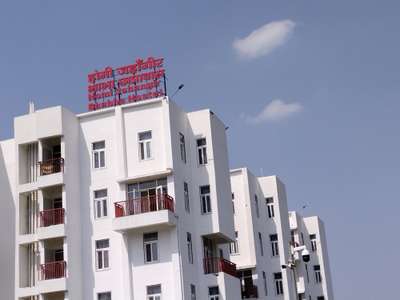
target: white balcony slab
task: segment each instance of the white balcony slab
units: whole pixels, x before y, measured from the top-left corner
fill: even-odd
[[[113,220],[112,227],[114,231],[123,232],[133,230],[137,230],[142,229],[148,227],[169,227],[176,226],[176,218],[173,212],[165,209],[165,210],[156,211],[143,213],[141,214],[131,215],[115,218]]]
[[[66,235],[65,230],[65,224],[57,224],[59,225],[55,225],[44,227],[39,227],[37,230],[37,236],[39,240],[44,240],[52,238],[64,237]]]

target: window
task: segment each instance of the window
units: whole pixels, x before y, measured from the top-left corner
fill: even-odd
[[[140,160],[147,160],[152,158],[151,149],[152,131],[146,131],[138,134],[139,142],[139,154]]]
[[[314,265],[315,278],[316,282],[316,283],[320,283],[322,282],[322,278],[320,269],[320,265]]]
[[[97,300],[111,300],[111,292],[105,292],[101,293],[98,293],[97,296]]]
[[[203,165],[207,164],[208,160],[207,159],[207,151],[206,142],[206,138],[201,138],[196,140],[197,144],[198,161],[199,165]]]
[[[262,256],[264,255],[263,242],[261,233],[260,232],[258,233],[259,243],[261,256]]]
[[[319,296],[318,295],[317,300],[324,300],[324,296]]]
[[[104,189],[100,190],[94,191],[94,202],[95,218],[102,218],[107,216],[107,189]]]
[[[185,209],[189,214],[190,212],[190,205],[189,190],[188,183],[186,182],[184,182],[184,199]]]
[[[308,284],[310,282],[309,277],[308,266],[306,263],[305,266],[307,280]]]
[[[274,279],[275,283],[276,295],[283,295],[284,293],[283,289],[282,274],[281,272],[277,272],[279,273],[274,273]]]
[[[298,300],[306,300],[306,298],[305,293],[299,293],[298,296]]]
[[[255,201],[256,215],[258,219],[260,216],[259,208],[259,204],[257,195],[255,195],[254,198]]]
[[[180,150],[181,159],[185,164],[186,162],[186,153],[185,138],[183,134],[181,133],[179,133]]]
[[[96,244],[96,268],[97,270],[101,270],[108,269],[109,267],[109,253],[110,249],[109,244],[109,239],[104,239],[102,240],[97,240],[95,244]]]
[[[278,235],[276,234],[272,234],[274,235],[270,235],[270,240],[271,244],[272,254],[273,257],[278,256],[279,256],[278,239]]]
[[[104,168],[105,166],[105,141],[102,141],[98,142],[92,143],[92,152],[93,168],[97,169],[100,168]]]
[[[190,286],[191,300],[196,300],[196,288],[194,284],[191,284]]]
[[[188,260],[190,264],[193,264],[193,249],[192,238],[191,233],[187,232],[187,244],[188,256]]]
[[[209,287],[209,298],[207,299],[212,300],[219,300],[219,290],[218,286],[212,286],[214,287]]]
[[[232,200],[232,206],[233,214],[235,214],[235,205],[234,201],[235,197],[234,193],[232,192],[231,196]]]
[[[263,279],[264,291],[266,297],[268,295],[267,282],[266,274],[263,270],[262,275]]]
[[[157,231],[152,233],[145,233],[143,236],[144,245],[145,259],[145,263],[149,263],[158,261],[158,235]],[[153,298],[156,299],[158,298]]]
[[[264,199],[266,200],[267,208],[268,218],[273,218],[275,214],[274,213],[274,207],[273,203],[274,201],[272,197],[271,197]]]
[[[230,254],[237,254],[239,253],[238,240],[238,231],[235,231],[235,239],[234,241],[230,243]]]
[[[314,253],[317,249],[317,247],[316,234],[312,234],[310,235],[311,247],[311,248]]]
[[[204,186],[201,186],[200,189],[201,210],[202,214],[210,213],[211,211],[211,205],[210,190],[210,186],[208,185]]]
[[[161,285],[153,285],[151,286],[147,286],[147,300],[161,300]]]

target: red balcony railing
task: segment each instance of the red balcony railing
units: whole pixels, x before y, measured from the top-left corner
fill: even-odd
[[[64,261],[57,261],[55,262],[51,262],[40,265],[40,279],[42,280],[46,280],[62,278],[66,277],[66,262]]]
[[[54,225],[63,224],[64,224],[65,220],[65,209],[63,208],[59,208],[55,209],[51,209],[45,210],[40,212],[40,227],[46,227]]]
[[[242,299],[258,298],[258,287],[254,285],[250,285],[246,286],[242,286]]]
[[[205,274],[216,273],[223,272],[235,277],[237,276],[237,273],[236,264],[233,263],[223,258],[215,257],[205,257],[203,261]]]
[[[140,214],[148,212],[163,210],[167,209],[174,212],[174,202],[172,197],[166,194],[161,195],[154,195],[154,196],[132,199],[126,201],[118,202],[114,203],[115,207],[115,218],[126,216]]]
[[[40,176],[48,175],[56,173],[63,172],[64,170],[64,159],[62,158],[55,158],[49,160],[40,162],[38,163],[40,171]]]

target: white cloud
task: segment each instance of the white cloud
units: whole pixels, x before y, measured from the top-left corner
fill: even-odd
[[[287,41],[294,29],[296,24],[290,20],[282,20],[268,23],[250,33],[248,36],[241,39],[236,39],[233,43],[233,47],[242,58],[252,59],[268,54],[278,47],[282,45]]]
[[[285,103],[283,100],[275,99],[268,103],[258,115],[254,116],[245,116],[245,120],[249,123],[253,124],[257,124],[265,122],[271,122],[278,121],[282,120],[302,111],[304,107],[299,103],[295,102],[291,103]]]

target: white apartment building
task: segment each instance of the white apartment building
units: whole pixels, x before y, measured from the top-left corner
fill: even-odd
[[[286,196],[285,186],[276,176],[256,177],[246,168],[231,170],[232,202],[235,226],[236,241],[231,244],[231,261],[236,264],[241,284],[242,299],[268,299],[275,300],[282,299],[289,300],[293,299],[306,300],[332,300],[333,298],[325,235],[322,223],[317,217],[303,218],[295,212],[291,212],[289,220]],[[303,261],[304,247],[310,254],[310,261],[306,263]]]
[[[300,275],[292,276],[291,270],[280,268],[292,260],[291,232],[302,232],[309,236],[315,235],[318,246],[312,261],[321,268],[322,287],[317,284],[304,285],[306,294],[317,300],[320,292],[326,299],[332,300],[324,231],[321,222],[290,215],[290,226],[283,184],[275,177],[255,178],[247,169],[229,170],[226,127],[211,110],[203,110],[186,113],[166,97],[88,112],[76,115],[60,106],[37,110],[31,108],[29,114],[14,118],[14,139],[0,142],[0,211],[5,231],[0,231],[0,239],[4,241],[0,258],[0,287],[3,299],[30,300],[134,300],[138,299],[157,300],[199,300],[276,299],[296,299],[303,290],[295,289],[294,278],[299,281]],[[271,255],[268,244],[277,240],[276,255]],[[273,205],[273,217],[267,218],[266,213],[268,205]]]

